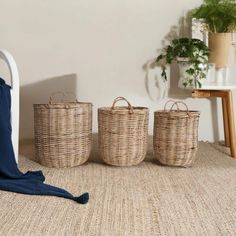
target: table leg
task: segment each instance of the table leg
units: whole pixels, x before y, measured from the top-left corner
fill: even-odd
[[[225,145],[226,147],[230,147],[229,129],[228,117],[227,108],[227,101],[225,97],[222,97],[222,105],[223,117],[224,129]]]
[[[234,119],[233,104],[232,93],[231,91],[227,91],[225,99],[226,104],[227,108],[228,126],[229,130],[230,148],[231,152],[231,156],[234,158],[236,158],[236,141],[235,130]]]

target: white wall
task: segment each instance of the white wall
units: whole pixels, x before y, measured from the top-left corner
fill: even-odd
[[[177,31],[182,18],[186,11],[200,4],[200,0],[103,0],[33,0],[1,0],[0,29],[0,47],[9,50],[14,56],[18,64],[21,80],[21,138],[33,138],[33,112],[32,103],[45,103],[52,92],[63,89],[75,91],[80,100],[94,102],[94,131],[97,131],[96,110],[98,106],[110,105],[115,97],[121,95],[125,96],[135,105],[149,106],[150,110],[150,133],[152,133],[153,111],[162,108],[166,100],[154,101],[149,98],[145,86],[145,64],[157,56],[157,49],[162,48],[162,41],[177,25]],[[210,100],[186,98],[191,95],[185,93],[181,96],[182,90],[177,90],[171,97],[178,98],[183,98],[190,108],[200,110],[202,114],[200,122],[200,139],[209,140],[216,138],[222,138],[222,132],[221,123],[217,124],[216,113],[212,115]],[[150,93],[156,93],[153,86]]]

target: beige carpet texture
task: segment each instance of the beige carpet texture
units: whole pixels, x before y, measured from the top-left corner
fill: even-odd
[[[46,177],[46,182],[66,189],[76,195],[86,192],[90,192],[90,202],[85,205],[78,204],[73,201],[56,197],[23,195],[4,191],[0,191],[0,236],[10,235],[31,236],[43,235],[48,236],[63,235],[74,236],[153,236],[157,235],[170,236],[174,235],[189,236],[199,235],[216,236],[236,235],[236,161],[224,153],[225,149],[208,143],[200,142],[195,165],[190,168],[168,167],[160,165],[152,156],[152,150],[151,146],[146,160],[139,165],[131,167],[114,167],[106,165],[99,159],[98,152],[94,150],[89,162],[81,166],[65,169],[55,169],[43,167],[32,160],[32,147],[26,146],[22,150],[22,154],[19,160],[19,166],[22,171],[42,169]]]

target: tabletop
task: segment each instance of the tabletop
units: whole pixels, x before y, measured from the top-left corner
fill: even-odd
[[[235,90],[236,88],[236,65],[230,65],[224,68],[220,69],[219,69],[212,71],[212,70],[208,72],[207,78],[204,82],[203,80],[202,87],[198,89],[201,90]]]
[[[201,88],[197,89],[200,90],[235,90],[236,88],[236,84],[232,83],[218,84],[214,83],[210,83],[208,84],[203,84]]]

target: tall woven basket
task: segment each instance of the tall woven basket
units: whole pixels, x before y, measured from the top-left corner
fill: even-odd
[[[146,153],[147,149],[148,133],[148,108],[144,107],[134,107],[123,97],[117,97],[114,101],[112,107],[103,107],[98,109],[98,128],[99,148],[102,159],[108,164],[116,166],[130,166],[138,164],[145,158]],[[115,106],[117,102],[122,100],[128,103],[128,107],[119,106]]]
[[[186,167],[190,166],[194,163],[198,146],[198,128],[200,113],[197,111],[190,111],[185,103],[181,102],[168,101],[165,105],[164,110],[154,112],[154,135],[153,140],[154,152],[154,156],[163,164],[173,166],[181,166]],[[167,104],[172,102],[172,106],[168,111],[166,108]],[[185,106],[184,110],[179,109],[179,103]],[[176,106],[176,110],[172,109]]]
[[[89,158],[92,142],[92,104],[90,103],[78,102],[77,100],[74,102],[66,102],[54,103],[51,96],[48,104],[34,104],[34,119],[35,139],[36,159],[43,165],[50,167],[62,168],[63,167],[71,167],[83,164]]]

